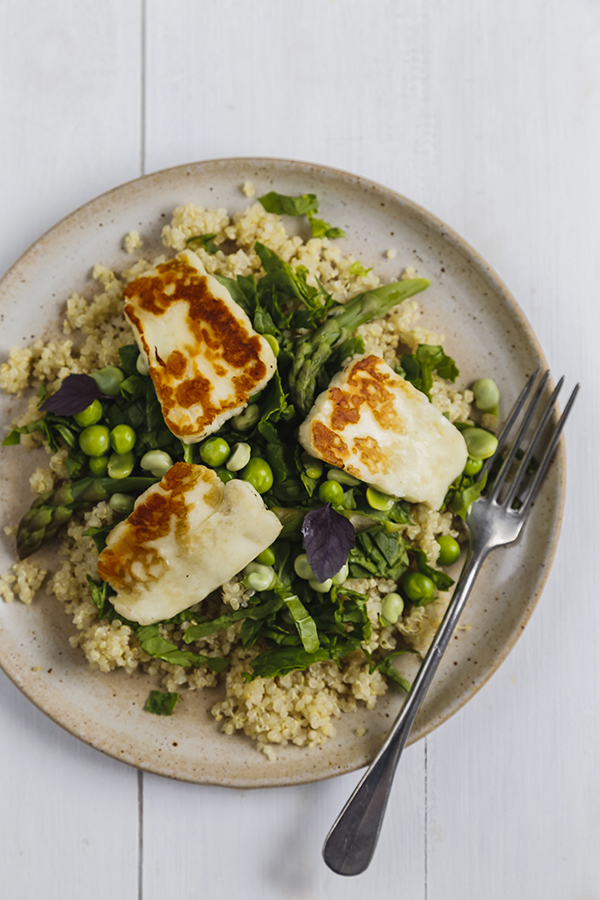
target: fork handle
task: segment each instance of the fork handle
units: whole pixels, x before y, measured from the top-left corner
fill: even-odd
[[[476,547],[470,550],[449,606],[404,704],[384,744],[351,796],[326,838],[322,857],[331,870],[341,875],[356,875],[366,870],[375,851],[396,768],[413,724],[465,605],[478,571],[489,551],[487,547]]]

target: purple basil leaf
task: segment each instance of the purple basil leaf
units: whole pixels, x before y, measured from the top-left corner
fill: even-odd
[[[329,502],[325,506],[307,512],[302,527],[303,545],[307,555],[309,564],[319,582],[323,582],[332,577],[345,565],[350,551],[355,545],[355,535],[353,527],[349,520],[335,511]]]
[[[50,412],[64,416],[73,415],[84,410],[96,399],[105,396],[100,390],[95,381],[91,376],[84,374],[71,374],[66,377],[57,392],[43,402],[40,409],[45,412]]]

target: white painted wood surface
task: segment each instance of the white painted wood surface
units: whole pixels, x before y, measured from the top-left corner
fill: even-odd
[[[523,636],[497,674],[454,719],[405,753],[378,854],[369,873],[350,881],[332,876],[320,859],[321,840],[359,775],[296,789],[244,792],[190,786],[139,774],[95,752],[55,727],[0,676],[0,896],[13,900],[196,897],[290,900],[372,896],[418,900],[590,899],[600,897],[600,754],[598,652],[598,458],[597,339],[600,323],[596,264],[600,234],[600,5],[592,0],[504,0],[293,0],[179,0],[29,1],[3,0],[0,36],[0,177],[2,204],[0,267],[3,271],[37,236],[62,216],[104,190],[145,172],[201,158],[250,155],[281,156],[327,163],[380,181],[424,204],[465,236],[506,280],[536,330],[554,372],[585,385],[569,429],[567,506],[561,542],[542,600]]]

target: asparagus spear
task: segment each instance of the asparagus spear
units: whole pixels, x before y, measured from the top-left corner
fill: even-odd
[[[384,315],[400,302],[427,288],[430,283],[427,279],[413,278],[383,286],[358,295],[345,304],[334,307],[326,321],[313,335],[297,344],[294,351],[294,359],[289,379],[293,401],[300,413],[307,415],[312,405],[316,386],[316,379],[323,366],[334,350],[350,337],[359,326]]]
[[[134,477],[119,479],[87,477],[71,483],[64,484],[60,488],[46,492],[36,499],[32,506],[20,521],[17,532],[17,552],[20,559],[24,559],[37,550],[57,533],[59,527],[67,522],[76,510],[90,503],[98,502],[117,492],[124,493],[140,493],[161,479],[148,477]]]

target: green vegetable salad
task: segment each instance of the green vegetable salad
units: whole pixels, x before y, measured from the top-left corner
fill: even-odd
[[[385,495],[344,472],[306,454],[298,443],[298,430],[319,392],[327,387],[346,359],[365,350],[356,328],[379,317],[428,286],[426,279],[414,278],[378,287],[339,305],[320,283],[310,285],[306,268],[293,268],[261,243],[255,245],[265,276],[219,277],[260,334],[265,335],[277,357],[277,371],[264,390],[245,409],[198,445],[184,445],[165,426],[152,380],[135,344],[120,347],[120,365],[85,375],[69,375],[52,397],[39,389],[40,418],[8,435],[3,445],[19,444],[21,434],[39,430],[52,451],[66,446],[69,482],[40,496],[18,526],[17,553],[23,559],[55,535],[74,513],[107,499],[118,520],[130,514],[135,498],[158,481],[177,460],[211,466],[224,482],[238,477],[249,482],[284,525],[278,539],[241,574],[251,599],[236,611],[224,606],[210,618],[203,602],[168,621],[187,624],[180,647],[162,638],[158,624],[146,626],[128,622],[147,655],[182,667],[208,666],[219,673],[228,667],[230,659],[203,655],[186,648],[195,641],[239,623],[242,646],[256,650],[245,679],[280,676],[324,660],[339,661],[353,650],[365,652],[371,666],[408,689],[391,660],[406,649],[369,656],[367,648],[371,633],[366,596],[346,586],[347,578],[387,578],[398,587],[382,599],[382,625],[395,624],[406,608],[428,604],[454,583],[443,567],[456,563],[461,550],[453,537],[440,537],[439,569],[428,565],[425,553],[410,543],[401,527],[411,523],[411,506],[403,499]],[[484,461],[497,446],[491,432],[462,423],[470,455],[464,472],[450,488],[444,506],[463,518],[483,487],[476,479]],[[459,370],[440,346],[420,345],[414,354],[404,354],[397,371],[430,399],[434,373],[455,382]],[[318,204],[316,196],[287,197],[271,192],[260,199],[267,212],[308,216],[313,236],[341,237],[344,232],[317,218]],[[112,588],[89,573],[90,591],[100,619],[124,621],[111,604]],[[178,695],[153,690],[145,708],[155,714],[172,715]],[[484,378],[475,392],[483,410],[497,409],[497,387]],[[112,525],[88,531],[101,552]],[[216,252],[212,233],[195,238],[209,253]]]

